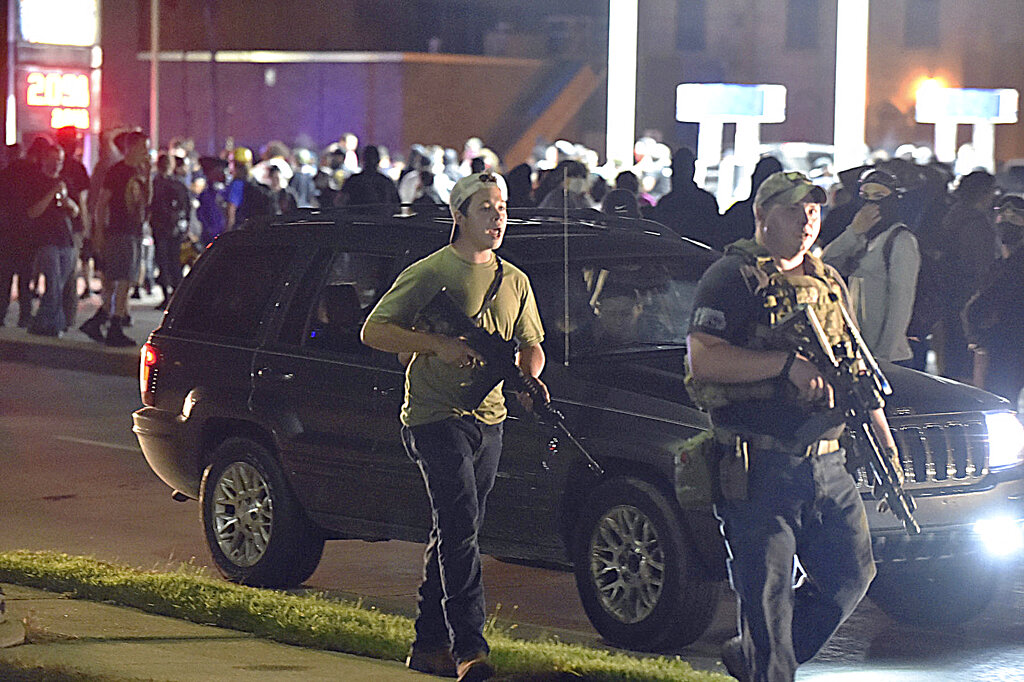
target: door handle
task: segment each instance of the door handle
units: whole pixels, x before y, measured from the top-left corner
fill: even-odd
[[[259,368],[256,373],[258,378],[264,380],[270,380],[280,382],[288,382],[293,380],[295,376],[294,373],[277,371],[267,367]]]

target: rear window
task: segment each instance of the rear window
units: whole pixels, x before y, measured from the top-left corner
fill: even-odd
[[[173,325],[175,330],[234,340],[254,340],[266,307],[275,299],[275,292],[295,252],[293,247],[269,247],[246,241],[237,240],[220,244],[206,255],[210,260],[194,274],[201,279],[192,282],[188,289],[190,296],[175,317]]]

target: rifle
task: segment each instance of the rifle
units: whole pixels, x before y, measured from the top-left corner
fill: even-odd
[[[565,423],[565,416],[548,401],[536,378],[523,372],[516,362],[518,344],[513,340],[507,341],[475,324],[453,300],[446,289],[442,288],[420,311],[414,324],[416,328],[464,340],[466,344],[484,358],[484,366],[477,370],[479,376],[474,385],[481,401],[500,381],[506,381],[513,390],[527,393],[532,399],[533,411],[543,423],[551,424],[559,428],[582,455],[590,469],[599,475],[604,475],[604,470],[569,430]]]
[[[881,490],[884,502],[911,536],[920,532],[920,527],[913,516],[916,505],[911,495],[902,488],[899,475],[895,468],[898,464],[882,450],[872,427],[871,411],[884,408],[884,396],[892,394],[890,386],[845,308],[840,305],[843,317],[855,344],[856,352],[836,354],[830,345],[815,311],[806,303],[794,307],[791,313],[777,320],[772,326],[773,335],[778,334],[795,350],[808,358],[834,389],[838,406],[841,410],[855,443],[860,443],[867,455],[867,468],[877,490]]]

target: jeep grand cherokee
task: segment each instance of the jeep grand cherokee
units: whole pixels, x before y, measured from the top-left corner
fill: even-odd
[[[198,499],[209,548],[226,578],[246,584],[283,587],[300,584],[314,572],[326,539],[349,538],[425,541],[431,520],[419,472],[402,448],[397,417],[403,391],[403,368],[395,358],[359,343],[362,318],[406,265],[447,243],[452,224],[446,210],[403,215],[357,210],[302,211],[224,234],[199,258],[143,349],[140,378],[143,408],[134,413],[134,428],[149,464],[181,500]],[[682,383],[687,325],[695,283],[717,254],[654,223],[575,211],[564,224],[560,212],[512,211],[501,254],[530,274],[547,332],[545,382],[573,432],[605,469],[600,477],[587,468],[570,444],[510,399],[503,456],[481,537],[483,551],[501,557],[574,570],[581,600],[594,626],[607,640],[630,648],[659,649],[693,642],[710,623],[726,577],[724,544],[713,516],[705,463],[679,460],[682,442],[709,426],[707,415],[691,404]],[[910,538],[893,517],[868,508],[879,572],[871,594],[885,611],[906,621],[955,622],[973,616],[988,603],[1003,565],[984,543],[1016,553],[1021,543],[1024,432],[1004,399],[942,378],[885,365],[894,393],[887,407],[923,533]],[[676,465],[683,483],[676,493]]]

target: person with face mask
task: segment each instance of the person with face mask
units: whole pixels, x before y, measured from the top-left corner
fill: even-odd
[[[964,330],[973,353],[973,381],[974,385],[1007,398],[1016,404],[1024,383],[1024,302],[1020,292],[1024,289],[1024,198],[1016,195],[1007,195],[1000,200],[995,209],[995,225],[998,236],[1001,256],[992,269],[990,275],[969,300],[962,313]]]
[[[592,208],[591,204],[586,195],[589,186],[587,168],[582,162],[574,160],[564,160],[558,164],[552,172],[558,183],[544,196],[538,208],[563,208],[563,200],[569,209],[577,209]]]
[[[855,313],[861,324],[861,334],[876,357],[894,362],[910,360],[912,353],[907,337],[907,330],[913,311],[920,257],[916,238],[899,217],[900,184],[896,177],[882,169],[870,168],[863,172],[858,181],[858,195],[862,205],[844,231],[824,249],[823,260],[837,269],[847,279]]]

